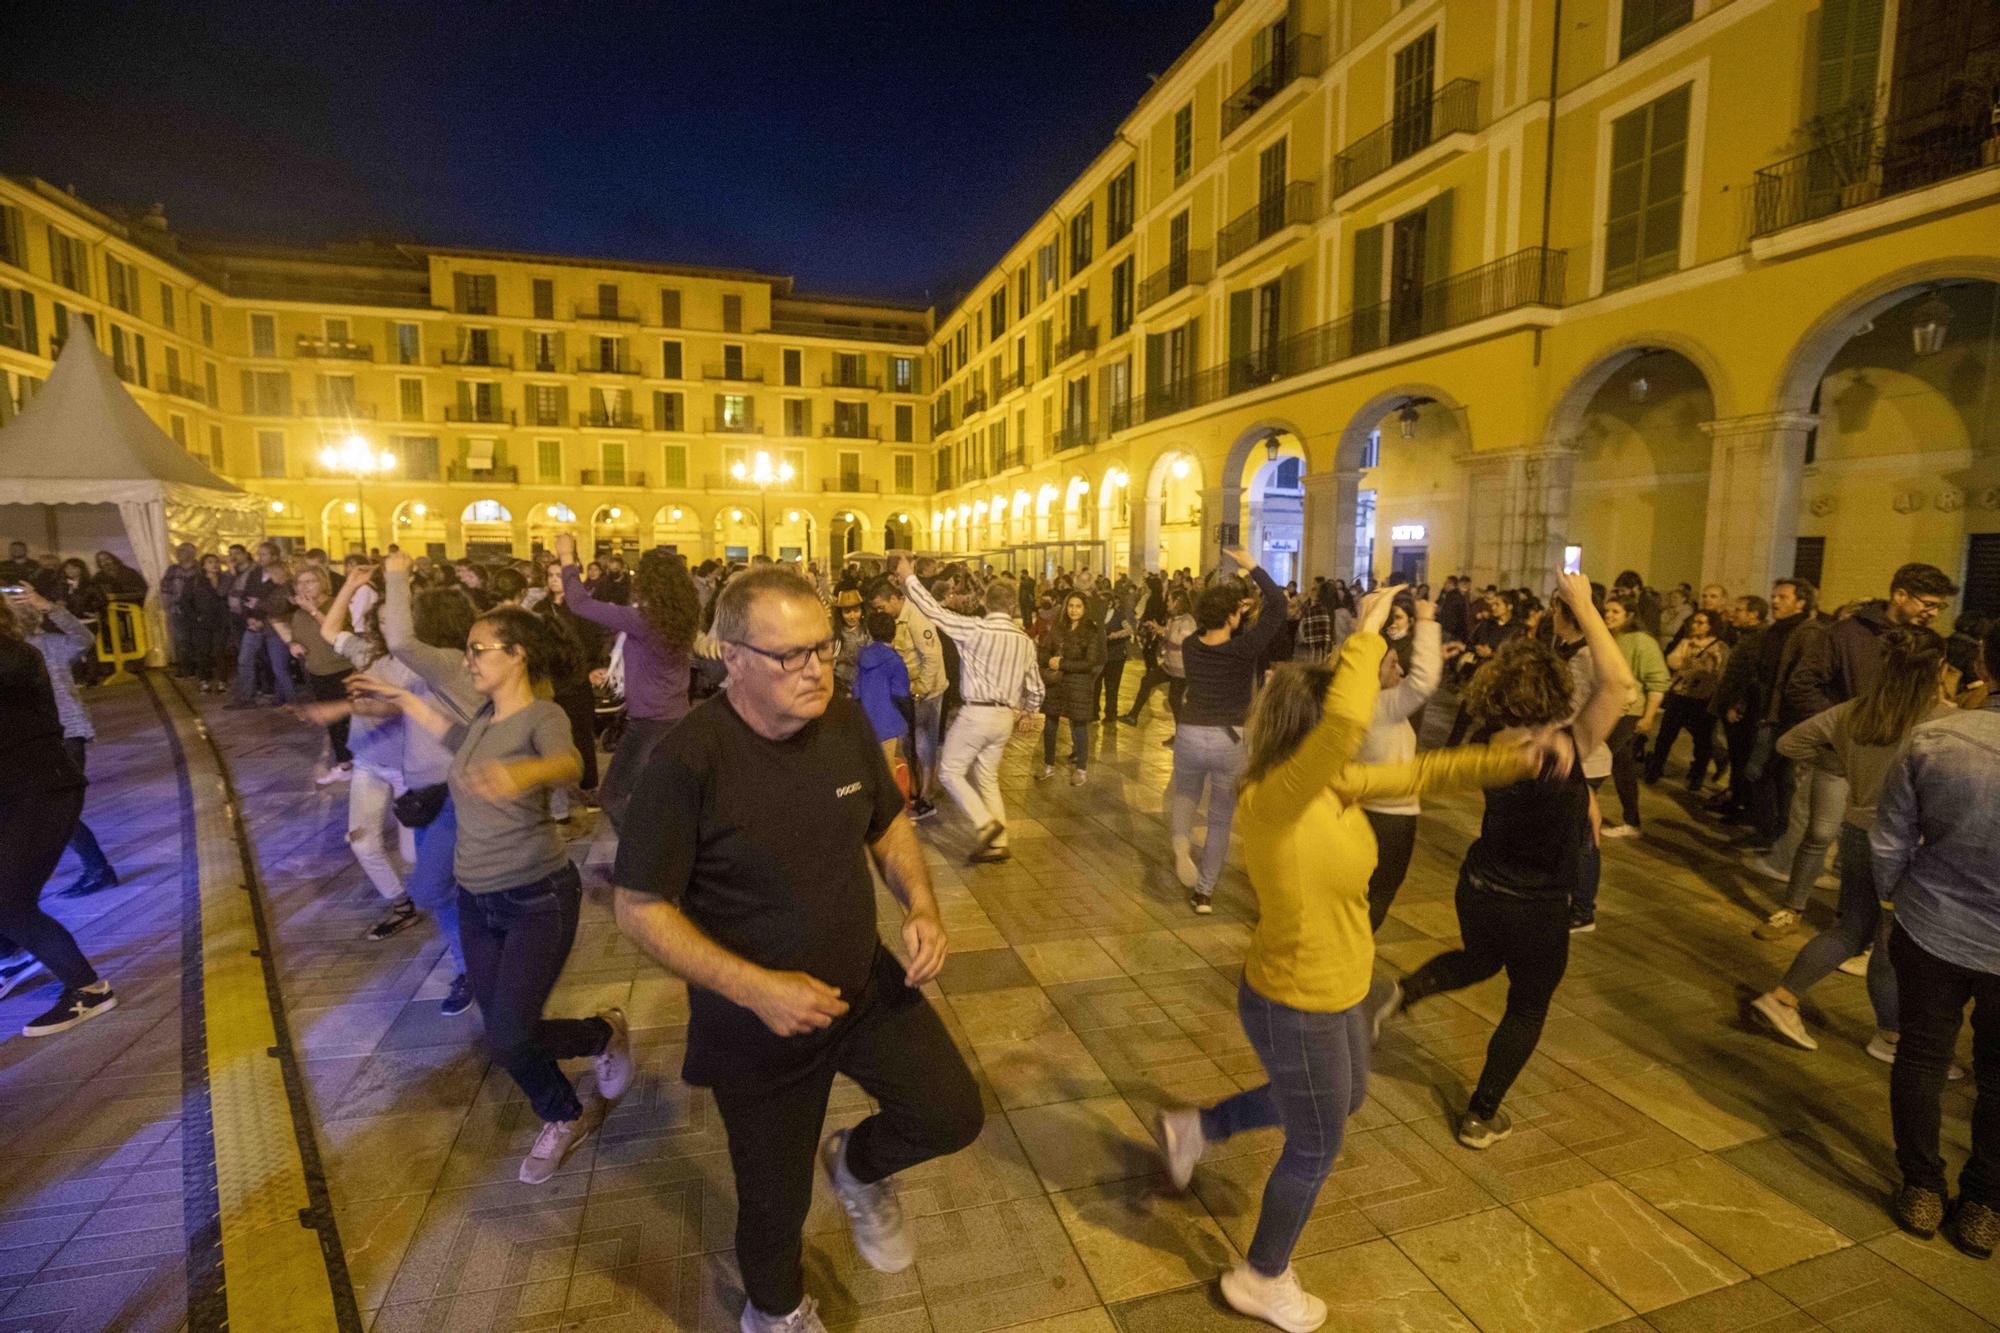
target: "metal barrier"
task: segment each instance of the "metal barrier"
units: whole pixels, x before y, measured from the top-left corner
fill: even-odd
[[[112,668],[112,672],[103,683],[114,683],[137,678],[127,667],[128,663],[146,661],[148,650],[143,604],[115,600],[109,603],[99,621],[97,657],[100,662]]]

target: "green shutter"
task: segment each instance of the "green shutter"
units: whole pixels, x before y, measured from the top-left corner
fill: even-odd
[[[255,414],[258,410],[255,372],[246,369],[241,372],[241,394],[242,410],[246,413]]]
[[[1424,239],[1425,251],[1425,285],[1443,281],[1450,276],[1452,231],[1453,191],[1446,188],[1427,205]]]
[[[1381,303],[1384,229],[1380,224],[1361,229],[1354,233],[1352,259],[1353,271],[1351,308],[1361,310]]]
[[[1228,358],[1232,366],[1241,365],[1250,355],[1254,314],[1253,291],[1246,289],[1229,294]]]
[[[21,327],[23,338],[22,350],[33,355],[39,355],[36,320],[36,299],[32,292],[23,289],[18,294],[21,305]],[[219,403],[210,405],[219,407]]]
[[[1158,394],[1164,383],[1165,336],[1158,333],[1147,333],[1145,341],[1144,363],[1145,391],[1148,395]]]
[[[1831,115],[1853,101],[1872,104],[1876,92],[1881,33],[1884,15],[1883,0],[1823,0],[1820,17],[1814,102],[1814,114]]]

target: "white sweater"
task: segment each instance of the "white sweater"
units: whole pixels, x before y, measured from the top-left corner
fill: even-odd
[[[1379,694],[1372,724],[1355,757],[1355,763],[1371,765],[1405,762],[1415,757],[1417,736],[1410,719],[1419,713],[1438,687],[1442,668],[1441,629],[1435,620],[1423,620],[1414,624],[1414,648],[1408,673],[1398,685]],[[1417,796],[1361,803],[1364,810],[1383,814],[1418,815],[1421,807]]]

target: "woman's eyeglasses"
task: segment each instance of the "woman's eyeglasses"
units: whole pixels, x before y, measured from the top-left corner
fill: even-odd
[[[728,640],[732,644],[775,662],[787,673],[797,673],[803,669],[809,657],[816,656],[822,663],[834,661],[841,651],[841,639],[835,636],[808,647],[779,652],[765,649],[741,640]]]
[[[513,645],[502,643],[486,643],[468,642],[464,654],[465,660],[469,666],[479,657],[487,652],[503,651]]]

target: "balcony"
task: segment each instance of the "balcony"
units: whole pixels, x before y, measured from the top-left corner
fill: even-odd
[[[740,434],[753,435],[763,433],[759,423],[753,419],[747,418],[731,421],[708,418],[704,420],[704,432],[711,434]]]
[[[825,493],[856,494],[880,494],[883,486],[879,480],[865,479],[849,474],[836,479],[823,479],[820,484],[820,492]]]
[[[1203,287],[1212,275],[1209,252],[1205,250],[1196,250],[1177,257],[1142,280],[1138,288],[1136,305],[1140,312],[1148,311],[1177,293]]]
[[[345,420],[374,420],[377,414],[375,405],[338,397],[300,400],[297,405],[297,413],[300,417]]]
[[[1395,118],[1360,138],[1334,157],[1332,190],[1336,199],[1454,134],[1470,134],[1478,129],[1478,81],[1458,78],[1435,90],[1429,97],[1398,113]]]
[[[881,392],[884,382],[878,377],[871,377],[864,375],[846,375],[839,373],[822,375],[822,386],[829,388]]]
[[[1222,134],[1226,140],[1297,80],[1317,75],[1321,69],[1321,40],[1317,34],[1299,34],[1280,46],[1267,61],[1254,69],[1249,78],[1225,99],[1222,110]]]
[[[373,361],[372,344],[299,335],[296,339],[296,355],[301,357]]]
[[[510,426],[517,424],[517,412],[497,406],[473,404],[446,405],[444,417],[448,423],[501,425]]]
[[[467,348],[441,352],[441,363],[450,366],[513,369],[514,359],[510,354],[502,354],[491,348]]]
[[[587,410],[578,413],[578,423],[580,427],[595,429],[615,429],[636,430],[644,428],[643,420],[637,412],[626,409],[609,411]]]
[[[641,375],[637,362],[621,354],[615,357],[600,356],[588,356],[577,358],[576,369],[577,373],[634,376]]]
[[[972,390],[965,393],[961,414],[961,419],[968,420],[977,413],[984,411],[987,405],[987,399],[985,393],[980,390]]]
[[[524,358],[521,368],[529,372],[551,374],[560,372],[560,362],[555,356],[534,356]]]
[[[923,345],[928,339],[928,333],[920,327],[857,321],[827,320],[773,319],[768,328],[769,333],[787,336],[827,338],[916,345]]]
[[[499,466],[482,469],[474,469],[463,463],[451,463],[447,469],[447,480],[454,483],[499,484],[515,484],[518,480],[519,468],[512,466]]]
[[[739,365],[732,366],[728,365],[705,364],[702,368],[703,379],[711,381],[734,383],[762,383],[766,379],[763,371]]]
[[[641,321],[636,307],[619,302],[578,302],[573,305],[573,318],[579,321],[608,322],[636,324]]]
[[[1226,267],[1288,228],[1309,226],[1317,217],[1318,199],[1316,181],[1300,180],[1289,183],[1281,193],[1268,196],[1230,222],[1217,234],[1217,267]]]
[[[1026,380],[1025,368],[1004,374],[999,378],[996,388],[996,402],[1024,387]]]
[[[1852,134],[1817,144],[1806,152],[1757,171],[1753,183],[1753,236],[1760,237],[1939,183],[2000,163],[1995,147],[2000,137],[1989,124],[1941,121],[1934,115],[1915,120],[1870,125]]]
[[[196,382],[185,380],[171,375],[161,376],[160,385],[167,394],[203,404],[207,404],[207,394],[204,386]]]
[[[954,485],[952,459],[948,453],[940,452],[934,458],[934,472],[935,476],[934,489],[941,491],[949,490]]]
[[[882,441],[883,436],[882,427],[853,422],[843,423],[838,421],[822,426],[820,434],[824,438]]]
[[[525,424],[531,427],[559,428],[565,424],[562,413],[552,408],[539,409],[531,404],[525,411]]]
[[[1077,419],[1066,422],[1056,431],[1052,441],[1052,452],[1059,453],[1093,444],[1098,437],[1088,419]]]
[[[934,406],[931,422],[932,435],[939,435],[953,428],[954,420],[950,403],[946,398]]]
[[[1027,462],[1025,446],[1018,444],[998,450],[994,453],[990,475],[997,475],[1013,468],[1024,467]]]
[[[923,392],[918,377],[914,373],[900,378],[891,378],[885,391],[894,394],[914,395]]]
[[[625,487],[643,489],[646,485],[645,473],[627,471],[584,470],[580,474],[581,480],[580,484],[587,487]]]
[[[1060,366],[1076,357],[1083,355],[1095,349],[1098,341],[1098,325],[1090,324],[1072,328],[1055,345],[1051,367]]]

